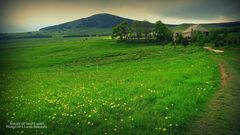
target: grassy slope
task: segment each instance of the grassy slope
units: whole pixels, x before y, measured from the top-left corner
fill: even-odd
[[[54,37],[58,36],[57,37],[73,35],[111,35],[112,33],[112,28],[83,28],[79,29],[70,29],[63,31],[50,31],[52,30],[46,31],[39,31],[39,33],[45,34],[49,34],[54,36]]]
[[[70,39],[54,38],[52,39],[37,39],[11,40],[5,43],[1,43],[1,70],[0,75],[2,79],[0,83],[1,95],[1,129],[10,134],[23,133],[27,133],[66,134],[80,132],[84,134],[106,134],[174,134],[185,131],[186,126],[190,122],[204,110],[206,103],[219,87],[220,80],[217,63],[207,57],[209,53],[201,48],[192,46],[186,48],[182,47],[174,48],[167,46],[163,47],[150,44],[145,45],[141,44],[135,44],[117,43],[113,40],[101,39],[93,39],[85,40],[78,38]],[[48,129],[17,129],[15,130],[5,129],[5,125],[10,121],[17,122],[44,122]]]
[[[219,92],[217,92],[215,96],[211,101],[204,115],[191,126],[189,133],[189,135],[221,135],[225,134],[230,135],[239,135],[240,133],[239,129],[240,125],[240,98],[239,100],[240,94],[239,88],[240,76],[240,64],[239,66],[240,61],[239,48],[233,48],[235,47],[231,48],[224,49],[225,52],[222,54],[211,54],[211,57],[217,59],[225,65],[226,71],[228,76],[227,80],[227,84],[221,88]]]

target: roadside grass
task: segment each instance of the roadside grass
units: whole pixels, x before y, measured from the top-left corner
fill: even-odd
[[[217,63],[213,60],[208,58],[209,52],[197,46],[191,46],[185,47],[179,46],[175,49],[169,45],[163,46],[148,43],[148,44],[115,43],[116,41],[108,39],[90,38],[87,40],[83,38],[63,39],[65,38],[54,38],[50,39],[33,39],[11,40],[1,43],[1,62],[0,73],[1,79],[0,83],[1,95],[0,99],[1,103],[1,132],[8,134],[15,134],[19,133],[34,134],[74,134],[78,133],[83,134],[143,134],[167,134],[171,135],[178,134],[185,131],[188,124],[201,114],[206,107],[207,103],[219,87],[220,81],[219,69]],[[10,122],[44,122],[48,129],[11,129],[4,127]]]
[[[201,118],[192,124],[191,125],[188,129],[189,130],[187,134],[192,135],[226,135],[224,134],[231,135],[236,135],[240,134],[240,129],[239,131],[240,123],[240,115],[239,117],[240,109],[240,103],[239,99],[240,95],[239,88],[240,76],[239,61],[240,63],[239,47],[235,46],[234,47],[222,48],[224,51],[224,53],[218,54],[213,53],[209,55],[215,59],[225,67],[225,73],[227,76],[226,81],[226,85],[222,86],[221,88],[214,96],[210,101],[209,104]]]

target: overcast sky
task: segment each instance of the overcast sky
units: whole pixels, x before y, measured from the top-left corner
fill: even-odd
[[[0,32],[15,32],[34,31],[38,30],[43,27],[54,25],[78,19],[100,13],[107,13],[138,20],[146,20],[153,22],[160,20],[166,23],[170,24],[193,23],[208,23],[225,22],[236,21],[240,20],[240,0],[5,0],[5,3],[1,0],[0,5],[0,25],[1,27]]]

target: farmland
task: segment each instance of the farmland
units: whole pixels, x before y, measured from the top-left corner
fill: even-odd
[[[117,42],[111,39],[105,38],[53,38],[49,39],[18,39],[1,42],[1,70],[0,75],[2,79],[0,84],[1,94],[1,116],[1,129],[4,133],[11,134],[73,134],[77,133],[88,134],[167,134],[172,135],[177,133],[180,134],[188,130],[189,125],[200,117],[206,109],[208,103],[220,87],[220,72],[218,63],[212,58],[216,56],[201,47],[191,45],[186,47],[180,46],[176,48],[169,44],[164,46],[160,46],[154,43],[135,43]],[[11,122],[28,122],[43,123],[47,128],[40,129],[34,128],[29,129],[23,128],[13,129],[4,127]]]

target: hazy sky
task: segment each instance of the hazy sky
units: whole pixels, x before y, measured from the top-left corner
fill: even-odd
[[[223,22],[236,21],[240,20],[240,0],[5,0],[5,3],[1,0],[0,5],[0,25],[1,27],[0,32],[12,32],[35,31],[43,27],[54,25],[90,16],[94,14],[103,13],[108,13],[128,18],[139,20],[147,20],[151,22],[154,22],[161,19],[165,23],[173,24],[188,23],[206,23]]]

